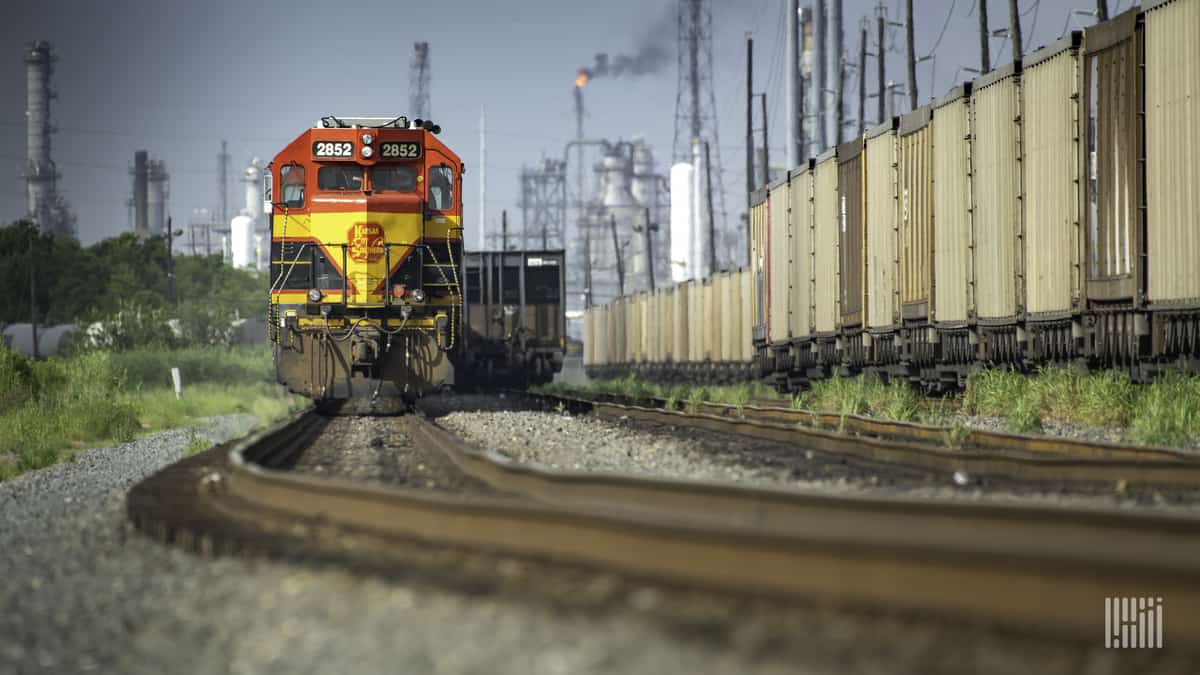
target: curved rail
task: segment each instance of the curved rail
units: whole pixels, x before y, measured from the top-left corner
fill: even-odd
[[[660,399],[630,399],[608,395],[582,398],[543,394],[525,394],[549,406],[560,404],[575,409],[586,409],[601,417],[622,417],[670,425],[684,426],[790,444],[804,448],[866,461],[945,472],[964,471],[973,475],[987,475],[1034,481],[1143,484],[1200,489],[1200,455],[1176,449],[1112,443],[1094,443],[1057,437],[1011,434],[883,420],[852,415],[843,416],[777,407],[700,403],[685,412]]]
[[[940,614],[1101,638],[1105,597],[1156,595],[1171,606],[1166,641],[1178,645],[1200,637],[1200,521],[1163,515],[860,497],[847,498],[595,474],[561,474],[502,461],[471,450],[429,421],[413,419],[413,434],[502,490],[534,497],[486,497],[409,489],[388,489],[298,475],[259,466],[258,459],[286,457],[307,440],[300,428],[320,424],[309,415],[236,444],[217,465],[162,472],[194,483],[195,510],[153,509],[156,503],[130,495],[130,514],[141,529],[181,541],[207,541],[220,518],[247,521],[259,518],[367,533],[383,541],[419,541],[581,563],[643,577],[735,591]],[[153,491],[155,476],[137,488]]]

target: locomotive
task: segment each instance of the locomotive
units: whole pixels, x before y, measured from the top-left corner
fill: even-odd
[[[459,279],[462,256],[462,161],[437,136],[441,128],[425,120],[328,116],[290,142],[268,166],[271,233],[269,323],[278,380],[292,391],[319,400],[367,397],[412,401],[438,387],[453,384],[453,361],[462,349],[463,294]]]

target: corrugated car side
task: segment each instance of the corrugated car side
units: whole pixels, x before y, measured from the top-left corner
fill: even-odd
[[[1078,33],[1046,48],[1046,55],[1032,54],[1023,74],[1023,147],[1025,225],[1024,254],[1026,265],[1026,310],[1032,314],[1044,313],[1059,314],[1071,311],[1080,289],[1079,274],[1079,92]]]
[[[970,185],[972,137],[969,124],[971,99],[966,88],[960,87],[956,93],[944,100],[935,108],[932,122],[933,152],[933,208],[935,216],[934,239],[934,276],[936,283],[934,302],[934,317],[937,322],[967,322],[974,307],[972,202]]]
[[[1200,140],[1200,38],[1200,0],[1176,0],[1147,9],[1145,14],[1146,72],[1145,94],[1147,222],[1149,267],[1148,272],[1148,297],[1151,302],[1200,302]]]
[[[975,82],[972,95],[972,193],[974,204],[976,307],[980,319],[1007,319],[1017,317],[1020,302],[1018,279],[1022,272],[1020,241],[1023,213],[1020,208],[1022,181],[1020,170],[1021,145],[1020,120],[1020,77],[1011,64]]]

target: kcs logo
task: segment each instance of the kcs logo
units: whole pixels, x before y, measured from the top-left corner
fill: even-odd
[[[383,229],[378,223],[356,223],[347,231],[348,255],[351,260],[358,263],[374,263],[382,259],[384,255],[384,234]]]

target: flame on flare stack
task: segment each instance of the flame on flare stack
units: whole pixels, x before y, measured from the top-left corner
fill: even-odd
[[[590,80],[590,72],[585,68],[580,68],[575,81],[576,88],[582,88]]]

